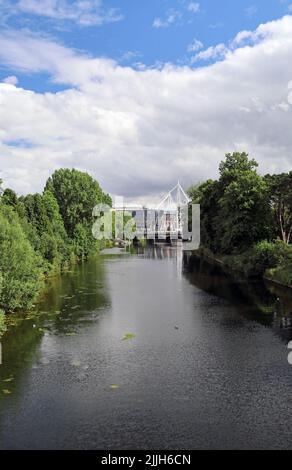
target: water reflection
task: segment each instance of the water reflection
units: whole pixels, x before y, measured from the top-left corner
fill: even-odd
[[[218,264],[197,256],[184,253],[184,275],[191,283],[208,293],[227,300],[236,306],[238,312],[246,318],[252,319],[266,326],[272,327],[287,344],[292,338],[292,294],[291,289],[287,289],[276,285],[272,283],[259,280],[248,280],[239,276],[232,275],[225,270]]]
[[[110,299],[107,287],[107,281],[104,266],[100,259],[92,258],[89,262],[80,264],[70,271],[65,272],[62,276],[57,276],[48,280],[46,290],[33,312],[10,315],[8,319],[8,331],[1,340],[0,348],[2,363],[0,367],[0,404],[2,390],[9,390],[13,395],[18,388],[18,384],[30,369],[33,363],[45,363],[48,359],[43,356],[41,347],[49,342],[53,336],[75,336],[83,327],[92,323],[97,323],[100,316],[105,313],[110,306]]]
[[[131,254],[121,250],[106,252],[102,256],[75,267],[69,272],[48,282],[46,294],[32,313],[11,317],[9,330],[3,338],[3,362],[0,368],[0,448],[66,448],[105,449],[202,448],[289,447],[292,427],[292,412],[290,404],[291,370],[287,360],[287,345],[291,337],[291,293],[260,283],[233,278],[219,267],[201,259],[187,257],[179,247],[156,245]],[[129,341],[121,340],[128,332],[136,335]]]

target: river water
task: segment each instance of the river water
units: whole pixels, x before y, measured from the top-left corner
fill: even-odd
[[[0,449],[144,449],[292,448],[292,367],[288,363],[288,343],[292,338],[292,295],[284,290],[272,292],[257,283],[236,282],[218,268],[200,260],[192,259],[184,263],[181,251],[167,247],[156,247],[137,254],[116,254],[112,251],[75,267],[71,271],[49,281],[46,294],[33,313],[11,317],[8,331],[2,339],[2,353],[0,369]]]

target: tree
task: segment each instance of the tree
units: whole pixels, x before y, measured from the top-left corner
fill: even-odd
[[[266,175],[265,179],[268,185],[270,201],[277,227],[278,234],[283,241],[288,244],[291,242],[292,236],[292,172],[276,175]]]
[[[207,183],[197,183],[188,188],[187,193],[193,204],[200,204],[203,195],[203,191],[204,185]]]
[[[72,253],[82,258],[99,246],[99,242],[94,239],[91,233],[91,228],[93,223],[92,214],[93,207],[100,202],[111,205],[111,198],[102,191],[98,183],[87,174],[74,170],[59,170],[49,179],[43,194],[32,194],[18,198],[14,191],[10,189],[2,190],[0,181],[0,330],[3,325],[3,316],[1,309],[8,311],[30,308],[40,290],[43,275],[53,269],[58,268],[66,261],[70,261]]]
[[[6,330],[5,319],[5,315],[3,310],[0,310],[0,339],[1,337],[4,333]]]
[[[27,235],[33,246],[49,264],[46,269],[50,269],[50,265],[58,266],[69,257],[70,250],[68,237],[64,227],[63,221],[60,214],[58,203],[53,194],[49,191],[45,191],[43,195],[39,194],[29,195],[19,199],[23,206],[23,210],[19,208],[19,213],[22,213],[22,225]]]
[[[6,311],[12,311],[17,309],[30,308],[38,293],[41,283],[42,261],[40,257],[36,254],[29,242],[19,222],[17,214],[9,207],[1,205],[0,210],[0,250],[1,254],[0,261],[0,276],[1,280],[0,301],[0,306]]]
[[[1,200],[1,203],[9,206],[16,207],[18,202],[18,199],[16,194],[12,189],[6,188],[3,192]]]
[[[231,253],[237,251],[244,251],[258,241],[271,238],[272,223],[269,204],[267,183],[258,175],[256,169],[258,165],[255,160],[249,160],[248,154],[242,153],[226,154],[226,160],[221,163],[219,168],[220,174],[219,182],[221,195],[219,201],[219,210],[216,218],[218,238],[220,242],[220,251],[223,253]]]
[[[43,201],[50,226],[48,231],[50,236],[55,239],[56,246],[56,250],[57,254],[55,257],[59,257],[61,262],[70,258],[71,248],[70,242],[67,234],[65,228],[63,220],[60,213],[60,209],[57,200],[51,191],[46,190],[48,191],[44,191],[43,197]]]
[[[46,231],[48,224],[48,218],[45,207],[43,199],[41,194],[30,194],[20,199],[24,204],[25,214],[30,223],[34,226],[38,233],[40,235]]]
[[[256,171],[258,164],[255,159],[249,159],[249,155],[245,152],[239,153],[241,152],[235,152],[231,154],[229,153],[225,155],[225,160],[221,162],[219,166],[220,180],[224,185],[228,185],[231,181],[237,178],[239,174],[244,174],[251,171]]]
[[[92,213],[94,207],[100,203],[106,203],[111,206],[111,200],[109,196],[102,191],[97,181],[92,178],[89,174],[73,169],[60,169],[55,172],[47,182],[45,190],[51,192],[55,197],[58,203],[67,234],[75,246],[78,255],[87,255],[96,245],[96,241],[92,236],[91,230],[93,222]]]
[[[219,250],[216,219],[219,209],[220,189],[218,181],[209,180],[199,185],[193,186],[187,191],[192,200],[192,204],[200,204],[201,217],[201,241],[202,245],[208,248],[215,253]]]
[[[192,187],[190,191],[193,202],[201,204],[201,243],[215,253],[222,253],[229,254],[246,250],[255,243],[262,240],[271,238],[273,233],[271,214],[269,203],[267,183],[257,173],[256,169],[258,165],[256,161],[249,158],[247,153],[226,154],[226,159],[219,164],[220,177],[218,181],[209,180],[197,187]]]

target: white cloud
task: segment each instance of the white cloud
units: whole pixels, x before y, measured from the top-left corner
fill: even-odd
[[[17,3],[6,0],[5,4],[7,13],[11,15],[24,14],[35,15],[44,17],[55,20],[64,21],[70,21],[84,26],[101,25],[104,23],[120,21],[123,17],[117,9],[113,8],[104,9],[102,0],[18,0]]]
[[[187,20],[187,16],[189,19],[190,14],[198,13],[200,10],[200,4],[195,2],[190,2],[189,4],[184,6],[184,8],[180,11],[172,8],[167,11],[164,18],[158,17],[155,18],[152,25],[155,28],[167,28],[173,25],[177,25],[178,24],[182,26]],[[190,20],[187,21],[190,22]]]
[[[292,17],[288,16],[280,20],[261,25],[254,33],[237,35],[237,41],[255,38],[248,46],[229,48],[222,60],[206,67],[192,68],[167,65],[160,69],[135,70],[129,67],[123,67],[112,61],[90,57],[65,47],[45,37],[38,38],[28,33],[2,32],[0,36],[0,58],[2,66],[7,65],[15,72],[47,72],[55,81],[67,83],[70,89],[56,93],[35,93],[7,83],[0,83],[0,162],[1,176],[6,184],[21,192],[41,190],[47,177],[56,167],[75,167],[91,172],[106,190],[133,198],[142,194],[151,194],[169,189],[179,177],[185,187],[195,181],[217,176],[218,163],[227,151],[246,150],[259,161],[261,172],[291,171],[292,155],[292,107],[288,105],[288,84],[292,79],[292,74],[288,65],[292,60]]]
[[[181,18],[181,14],[179,11],[171,9],[167,13],[165,19],[162,19],[158,17],[155,18],[153,22],[153,27],[156,28],[166,28],[174,24]]]
[[[188,10],[193,13],[198,13],[200,10],[200,4],[196,2],[190,2],[188,6]]]
[[[18,78],[15,76],[10,76],[6,77],[3,81],[3,83],[14,85],[17,85],[18,83]]]
[[[129,51],[131,50],[124,52],[121,57],[120,56],[119,62],[126,62],[134,60],[132,59],[137,59],[137,58],[141,57],[141,53],[137,51]]]
[[[192,61],[194,62],[206,60],[213,60],[224,59],[229,53],[233,52],[238,48],[246,46],[255,46],[259,42],[263,41],[271,32],[269,28],[268,29],[264,23],[258,27],[255,31],[249,31],[245,30],[241,31],[227,44],[221,43],[214,46],[211,46],[205,50],[201,51],[193,57]],[[267,23],[268,26],[273,23]]]
[[[224,43],[221,43],[215,46],[212,46],[203,51],[199,52],[194,58],[193,62],[195,62],[201,60],[211,60],[209,59],[215,60],[224,57],[228,51],[228,50]]]
[[[55,42],[49,38],[44,36],[37,36],[29,32],[12,30],[7,32],[0,34],[0,55],[2,62],[11,68],[14,68],[22,72],[35,73],[48,73],[53,81],[57,83],[63,83],[77,86],[91,80],[101,80],[114,68],[114,62],[106,59],[93,58],[75,51]]]
[[[192,52],[196,52],[203,48],[204,47],[203,43],[199,40],[198,39],[194,39],[189,45],[187,49],[187,51],[191,53]]]

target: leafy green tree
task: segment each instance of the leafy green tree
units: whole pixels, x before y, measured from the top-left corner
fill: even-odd
[[[69,260],[72,249],[67,233],[65,229],[64,223],[60,213],[60,209],[57,200],[51,191],[47,190],[48,191],[44,191],[43,197],[43,201],[49,222],[48,231],[48,235],[55,239],[56,252],[59,254],[54,256],[60,259],[60,261]]]
[[[237,179],[239,175],[242,175],[251,172],[255,172],[259,164],[253,159],[249,159],[249,155],[244,152],[235,152],[231,154],[229,153],[225,155],[225,160],[220,163],[219,168],[220,177],[220,181],[225,187],[231,182]]]
[[[0,309],[0,339],[1,337],[4,333],[6,330],[5,318],[5,314],[3,310]]]
[[[218,181],[207,181],[199,186],[191,188],[190,192],[193,202],[201,204],[201,235],[202,245],[217,253],[228,254],[243,251],[259,241],[271,238],[273,231],[267,184],[257,173],[256,169],[258,165],[256,161],[249,158],[247,153],[226,154],[226,158],[219,166],[220,177]]]
[[[4,205],[0,205],[0,253],[1,251],[0,264],[1,289],[0,291],[0,306],[6,311],[12,311],[17,309],[30,308],[38,293],[41,284],[42,260],[35,252],[29,242],[20,224],[17,214],[10,208]]]
[[[206,183],[197,183],[188,188],[187,193],[193,204],[200,204],[202,199],[203,194],[203,190],[204,186]]]
[[[47,263],[44,269],[48,271],[58,253],[57,245],[48,215],[47,216],[46,207],[42,195],[38,194],[32,194],[19,199],[23,204],[26,221],[24,221],[23,226],[34,248],[42,257]]]
[[[109,196],[102,191],[97,181],[92,178],[89,174],[73,169],[61,169],[56,171],[48,181],[45,190],[51,192],[55,197],[58,203],[67,234],[75,247],[77,256],[86,256],[97,244],[93,237],[91,232],[93,221],[92,213],[93,209],[97,204],[104,203],[111,205],[111,200]]]
[[[256,169],[257,163],[253,160],[248,160],[247,154],[235,154],[226,156],[226,162],[222,162],[220,166],[220,177],[219,181],[221,192],[221,196],[219,202],[219,210],[216,220],[218,227],[218,237],[220,241],[220,251],[223,253],[230,253],[244,250],[261,240],[268,239],[271,237],[271,229],[272,223],[268,195],[267,186],[262,177],[257,174]]]
[[[219,167],[220,177],[219,181],[221,196],[219,200],[219,211],[216,220],[218,227],[218,238],[220,241],[220,251],[223,253],[229,253],[245,250],[257,242],[271,237],[271,227],[272,223],[268,195],[268,189],[266,184],[262,177],[257,174],[258,163],[252,159],[250,160],[247,153],[234,153],[226,155],[226,160],[222,162]]]
[[[193,204],[200,204],[201,210],[201,241],[202,245],[208,248],[215,253],[219,251],[216,219],[219,209],[219,200],[221,195],[218,181],[208,180],[207,181],[199,185],[191,187],[188,192]]]
[[[41,194],[30,194],[20,199],[23,201],[25,209],[25,214],[28,220],[33,226],[37,231],[40,237],[47,229],[49,222],[48,217],[46,212],[46,208]]]
[[[38,194],[30,195],[20,199],[20,203],[23,205],[23,209],[18,209],[22,214],[22,222],[24,229],[27,234],[29,239],[34,247],[48,263],[46,270],[54,264],[55,268],[70,257],[70,248],[69,241],[60,212],[57,200],[50,191],[45,191],[43,195]]]
[[[291,172],[277,175],[268,175],[264,178],[268,185],[271,205],[277,228],[277,232],[280,237],[285,243],[289,244],[292,239],[292,170]]]
[[[1,200],[1,203],[16,208],[16,207],[18,203],[18,199],[16,193],[12,190],[8,188],[6,188],[3,192]]]
[[[92,216],[92,210],[95,205],[101,202],[111,205],[111,198],[103,192],[97,182],[87,174],[74,170],[59,170],[49,180],[43,194],[32,194],[18,198],[15,192],[10,189],[2,190],[0,181],[0,306],[6,311],[30,308],[36,297],[42,284],[43,274],[60,267],[64,263],[72,259],[73,254],[83,258],[102,244],[93,238],[91,231],[93,221]],[[0,325],[4,316],[0,314]]]
[[[73,238],[75,227],[79,224],[87,223],[92,217],[92,213],[93,207],[101,201],[103,193],[98,183],[89,175],[74,169],[59,169],[48,179],[45,189],[51,191],[56,198],[60,207],[61,213],[68,235]]]

